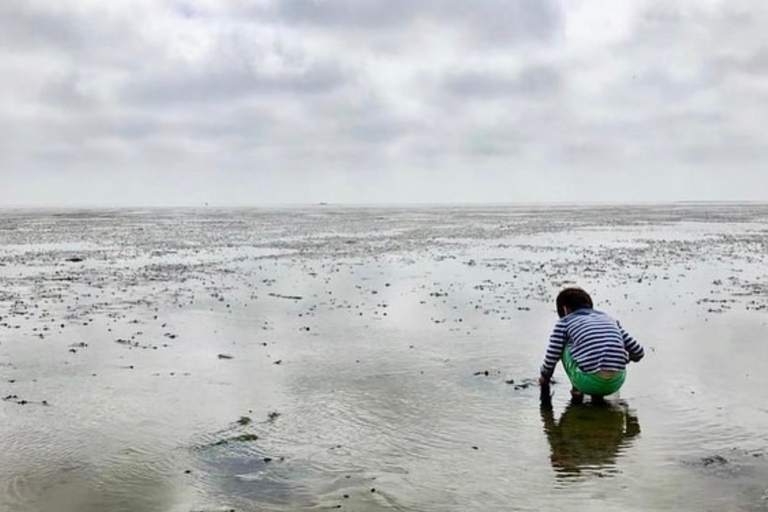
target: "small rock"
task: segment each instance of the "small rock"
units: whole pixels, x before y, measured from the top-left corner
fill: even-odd
[[[723,457],[719,455],[714,455],[712,456],[704,457],[699,461],[705,466],[709,466],[714,464],[721,465],[728,464],[728,460]]]

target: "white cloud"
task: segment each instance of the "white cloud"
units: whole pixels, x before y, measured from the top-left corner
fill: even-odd
[[[768,53],[763,34],[768,24],[768,7],[757,0],[682,2],[531,1],[407,0],[144,0],[12,1],[0,3],[0,170],[5,184],[0,189],[0,204],[253,204],[331,201],[340,202],[734,199],[767,199],[768,173],[760,172],[766,156]]]

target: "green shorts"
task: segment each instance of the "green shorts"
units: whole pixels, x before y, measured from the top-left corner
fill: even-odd
[[[584,394],[604,396],[612,394],[618,391],[623,384],[626,378],[626,371],[619,372],[616,376],[608,378],[595,374],[583,372],[577,365],[573,358],[568,347],[563,350],[562,360],[564,368],[573,386]]]

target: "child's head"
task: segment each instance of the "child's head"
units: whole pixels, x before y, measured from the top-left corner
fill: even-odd
[[[570,313],[580,309],[593,308],[593,303],[591,297],[587,292],[580,288],[571,287],[565,289],[560,292],[556,300],[556,304],[558,316],[562,318]]]

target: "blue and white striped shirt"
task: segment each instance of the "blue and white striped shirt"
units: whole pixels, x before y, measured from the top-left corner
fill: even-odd
[[[609,370],[616,371],[624,370],[628,361],[639,361],[644,355],[644,349],[638,342],[628,335],[617,321],[605,313],[586,307],[573,312],[560,319],[555,326],[550,338],[544,362],[541,368],[541,375],[548,378],[553,374],[557,362],[561,359],[564,350],[567,346],[577,366],[585,373],[592,373]]]

